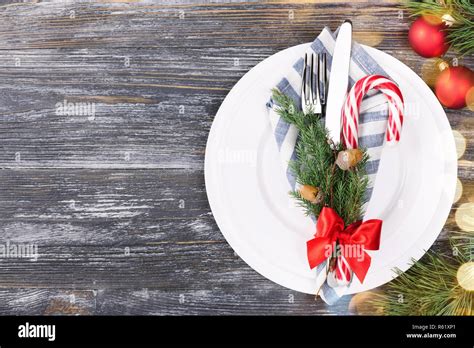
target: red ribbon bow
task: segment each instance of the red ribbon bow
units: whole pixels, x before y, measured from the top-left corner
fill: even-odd
[[[376,219],[372,219],[364,222],[360,221],[355,222],[344,228],[344,222],[340,216],[332,208],[324,207],[319,216],[316,227],[317,231],[314,238],[307,242],[307,253],[309,264],[312,269],[327,259],[333,253],[337,241],[340,246],[340,254],[345,257],[351,269],[362,283],[363,282],[371,263],[371,257],[363,250],[378,250],[380,243],[380,237],[382,225],[382,220]]]

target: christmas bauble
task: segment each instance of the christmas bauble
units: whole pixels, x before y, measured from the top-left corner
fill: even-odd
[[[460,266],[457,272],[457,279],[460,286],[464,289],[470,291],[474,291],[474,262],[471,261],[463,264]]]
[[[466,104],[468,91],[474,87],[474,72],[468,68],[463,66],[459,66],[455,67],[450,67],[443,70],[436,80],[435,87],[435,93],[441,103],[448,108],[457,109],[463,108]]]
[[[441,20],[431,16],[427,17],[420,17],[410,27],[408,36],[410,44],[414,51],[423,57],[429,58],[434,57],[438,57],[444,54],[448,50],[449,46],[446,39],[446,34],[444,30],[447,26]]]

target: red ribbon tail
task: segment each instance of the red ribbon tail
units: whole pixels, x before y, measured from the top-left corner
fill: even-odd
[[[329,238],[321,237],[315,237],[307,242],[307,255],[310,268],[312,269],[316,267],[328,258],[332,253],[334,247]]]
[[[365,251],[362,256],[362,260],[358,259],[358,257],[346,257],[346,259],[351,269],[360,281],[362,284],[370,267],[371,263],[371,257]]]

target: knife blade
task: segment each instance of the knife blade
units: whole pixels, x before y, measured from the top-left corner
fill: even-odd
[[[341,123],[341,111],[346,97],[349,78],[349,68],[351,55],[352,35],[352,21],[346,20],[341,26],[338,33],[333,54],[330,75],[328,90],[326,109],[326,115],[325,124],[330,136],[335,144],[340,143]]]

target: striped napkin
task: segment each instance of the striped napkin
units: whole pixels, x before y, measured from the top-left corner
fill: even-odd
[[[365,210],[372,194],[373,187],[378,168],[383,146],[388,116],[388,108],[386,98],[381,93],[375,92],[365,97],[361,104],[359,123],[359,147],[366,147],[369,157],[366,168],[369,179],[369,184],[365,196],[363,209]],[[280,154],[281,161],[291,189],[295,190],[298,185],[288,165],[290,160],[296,159],[295,145],[298,139],[298,131],[294,126],[282,120],[276,111],[278,106],[271,98],[267,105],[271,125]],[[352,46],[351,59],[349,71],[349,88],[358,80],[366,75],[375,74],[391,77],[384,71],[362,46],[353,41]],[[300,58],[284,73],[283,77],[276,87],[283,93],[294,99],[296,103],[300,106],[300,97],[304,59]],[[315,281],[318,289],[320,287],[319,295],[327,304],[333,304],[346,293],[348,286],[333,288],[326,283],[326,261],[315,269]],[[308,49],[306,53],[327,53],[327,59],[328,77],[331,68],[332,56],[338,31],[333,33],[326,26]],[[308,239],[313,236],[308,235]]]

